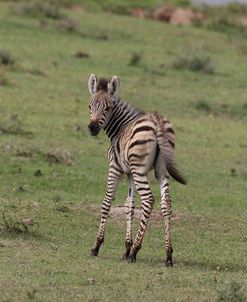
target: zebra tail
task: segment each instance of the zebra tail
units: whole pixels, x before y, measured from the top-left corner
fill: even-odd
[[[154,115],[157,125],[156,132],[156,136],[159,148],[165,160],[167,170],[171,177],[172,177],[181,184],[186,185],[187,183],[186,179],[183,176],[178,169],[174,159],[174,148],[169,141],[168,136],[169,133],[166,133],[165,129],[162,127],[162,123],[161,116],[157,113],[154,114]]]

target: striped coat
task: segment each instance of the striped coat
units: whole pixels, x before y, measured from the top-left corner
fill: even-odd
[[[88,127],[92,135],[97,135],[102,128],[110,140],[111,144],[108,152],[109,166],[107,188],[102,205],[101,219],[95,245],[91,251],[92,255],[97,256],[99,252],[100,247],[104,240],[105,227],[107,218],[116,189],[122,175],[127,173],[129,180],[129,188],[127,198],[125,204],[125,210],[127,222],[127,229],[125,243],[125,252],[123,257],[129,262],[135,261],[137,253],[140,249],[149,218],[151,214],[154,202],[154,198],[149,185],[148,178],[148,174],[151,169],[154,169],[156,178],[160,186],[161,196],[161,208],[165,224],[165,244],[166,258],[165,263],[168,267],[173,265],[172,256],[173,252],[170,233],[171,202],[169,194],[169,176],[171,176],[180,183],[186,184],[185,180],[178,170],[174,160],[175,135],[171,123],[157,112],[149,113],[144,113],[137,110],[129,104],[118,97],[119,81],[115,75],[110,81],[103,79],[97,80],[96,76],[92,74],[89,79],[88,84],[89,90],[92,95],[89,105],[91,113],[91,120]],[[136,190],[140,196],[142,204],[142,216],[136,237],[132,241],[132,223],[134,212],[134,197]]]

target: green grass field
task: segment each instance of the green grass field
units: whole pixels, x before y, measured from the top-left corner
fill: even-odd
[[[76,9],[61,10],[64,16],[60,19],[26,16],[14,13],[7,2],[0,2],[0,224],[0,301],[240,301],[247,301],[247,208],[246,203],[247,181],[247,40],[245,36],[193,26],[185,27],[176,27],[150,20],[143,20],[102,11],[95,12]],[[172,121],[177,135],[176,157],[180,168],[189,180],[187,188],[171,181],[171,192],[174,216],[172,226],[174,253],[174,268],[164,267],[163,223],[158,214],[151,220],[136,264],[129,264],[121,260],[124,251],[125,217],[120,213],[112,213],[108,220],[105,242],[97,259],[89,255],[97,233],[102,199],[104,195],[108,163],[107,156],[108,140],[102,132],[97,138],[91,137],[87,129],[89,121],[87,79],[92,72],[99,76],[119,75],[121,83],[121,96],[137,107],[147,111],[159,111]],[[198,58],[209,58],[213,72],[208,73],[201,69],[192,71],[185,67],[179,68],[173,67],[185,57]],[[127,183],[125,179],[120,185],[113,207],[123,205],[127,194]],[[151,174],[150,180],[156,200],[155,211],[159,211],[159,188]],[[136,217],[134,224],[136,230],[139,222]],[[137,197],[136,205],[140,208],[140,201]]]

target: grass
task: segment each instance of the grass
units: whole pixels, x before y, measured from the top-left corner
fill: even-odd
[[[125,1],[117,0],[109,0],[102,2],[103,1],[91,0],[93,1],[87,0],[62,0],[62,2],[65,6],[78,5],[83,5],[87,9],[97,11],[105,10],[109,10],[113,12],[127,14],[130,10],[131,9],[136,8],[153,9],[159,5],[163,4],[164,2],[160,0],[151,0],[147,1],[137,0],[123,0]],[[169,0],[165,2],[171,5],[185,6],[189,6],[189,0]]]
[[[224,33],[195,27],[175,27],[150,20],[141,20],[105,12],[85,12],[66,9],[61,11],[65,18],[75,19],[76,31],[61,30],[57,26],[60,21],[46,17],[42,25],[38,19],[28,16],[18,16],[10,12],[8,3],[0,3],[1,26],[0,30],[1,48],[7,50],[16,61],[12,68],[4,67],[4,75],[10,84],[0,86],[0,185],[0,220],[4,211],[9,227],[13,226],[10,233],[2,218],[0,229],[0,296],[2,301],[151,301],[234,301],[238,299],[245,299],[247,287],[246,231],[246,182],[247,178],[246,155],[246,54],[241,50],[245,42],[238,38],[229,40]],[[171,192],[175,216],[172,228],[174,251],[174,268],[164,268],[163,233],[163,222],[152,218],[137,261],[133,266],[120,260],[124,250],[125,217],[111,215],[108,222],[105,243],[98,258],[90,258],[89,252],[94,243],[99,220],[101,203],[104,193],[108,162],[107,157],[108,140],[102,133],[96,138],[90,137],[87,128],[89,122],[87,80],[92,71],[99,76],[111,76],[116,74],[120,77],[122,97],[137,107],[147,111],[156,110],[165,115],[173,122],[177,135],[177,160],[189,183],[186,188],[172,181]],[[194,53],[198,50],[213,60],[217,71],[212,74],[194,73],[187,69],[175,70],[171,64],[181,54],[190,49]],[[123,204],[127,194],[127,185],[124,180],[119,187],[114,206]],[[159,210],[159,194],[158,187],[151,174],[150,180],[156,200],[155,208]],[[129,65],[133,53],[142,53],[141,64]],[[74,55],[79,52],[90,54],[80,60]],[[135,219],[134,226],[136,231],[139,219]],[[21,232],[15,232],[13,227],[21,228]],[[107,35],[108,39],[99,38],[103,34]],[[28,221],[32,221],[32,225],[24,226]]]
[[[246,301],[247,298],[243,291],[242,287],[237,283],[236,282],[232,282],[228,284],[220,290],[220,295],[218,301],[231,301],[242,302]]]

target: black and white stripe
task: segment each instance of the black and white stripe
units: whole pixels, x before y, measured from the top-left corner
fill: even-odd
[[[97,78],[92,74],[88,84],[90,93],[93,95],[90,102],[91,120],[89,127],[92,135],[96,135],[102,128],[110,139],[111,145],[108,152],[109,166],[107,188],[102,205],[101,220],[95,245],[91,252],[92,255],[97,256],[101,245],[104,240],[105,227],[107,218],[116,189],[121,177],[124,173],[128,175],[129,181],[129,186],[128,195],[125,204],[125,210],[127,222],[127,229],[125,243],[126,249],[124,254],[124,258],[131,262],[135,261],[138,250],[140,249],[149,218],[151,214],[154,202],[154,198],[149,186],[148,177],[148,172],[154,167],[156,178],[159,182],[161,194],[161,208],[165,224],[165,234],[166,266],[172,266],[172,247],[170,233],[170,228],[171,204],[169,192],[169,176],[171,176],[184,185],[186,182],[178,170],[175,164],[174,157],[175,135],[172,126],[169,121],[157,113],[144,113],[137,110],[117,96],[119,81],[116,76],[109,81],[101,78],[97,83]],[[142,215],[136,238],[132,241],[132,223],[134,212],[134,197],[136,190],[140,196],[142,204]]]

